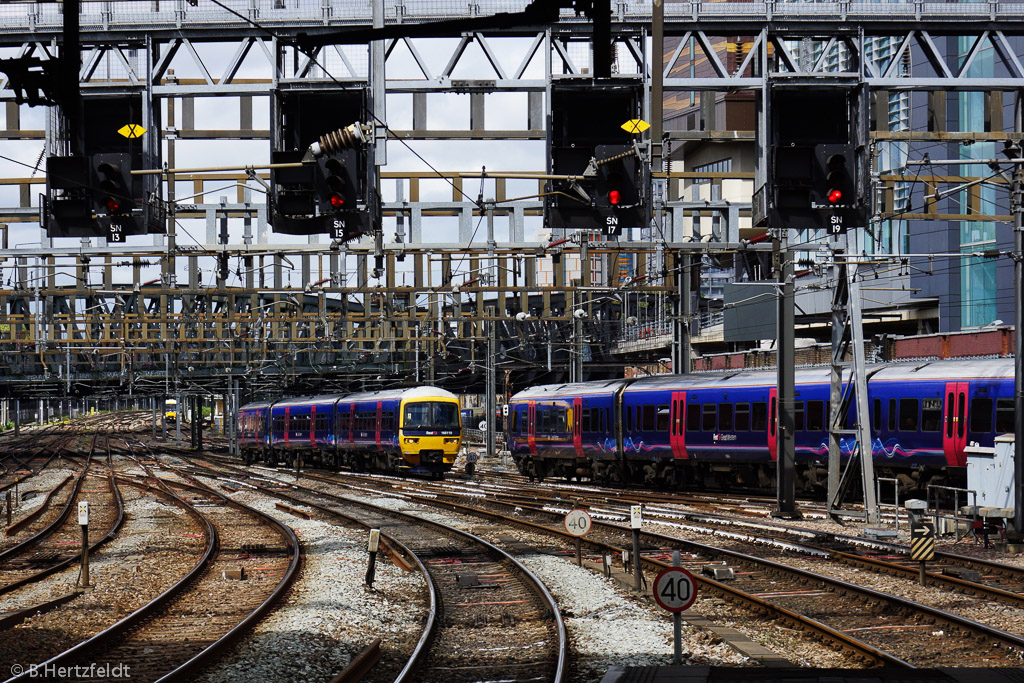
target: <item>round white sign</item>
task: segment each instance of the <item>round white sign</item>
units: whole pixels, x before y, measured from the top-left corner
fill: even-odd
[[[592,522],[590,515],[586,511],[579,509],[574,509],[567,514],[564,520],[564,524],[567,531],[574,536],[581,537],[587,534],[591,528]]]
[[[677,567],[671,567],[663,570],[656,577],[653,586],[653,594],[656,601],[663,609],[672,612],[682,612],[689,608],[697,597],[697,582],[693,575],[685,569]]]

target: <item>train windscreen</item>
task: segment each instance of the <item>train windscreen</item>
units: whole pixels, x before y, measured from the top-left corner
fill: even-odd
[[[427,401],[411,402],[405,405],[404,412],[403,429],[455,430],[460,428],[459,415],[459,406],[454,403]]]

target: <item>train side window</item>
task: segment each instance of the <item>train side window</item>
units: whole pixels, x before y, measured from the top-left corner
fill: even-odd
[[[733,405],[730,403],[718,403],[719,425],[719,431],[733,431]]]
[[[642,407],[643,415],[642,430],[649,432],[655,430],[656,422],[656,408],[652,405],[646,405]]]
[[[716,427],[716,408],[716,404],[712,403],[703,403],[702,422],[702,431],[715,431]]]
[[[995,431],[997,434],[1008,433],[1013,433],[1015,430],[1014,407],[1014,399],[1010,398],[999,398],[996,403],[995,426]]]
[[[957,437],[963,437],[966,427],[966,416],[965,412],[966,406],[966,402],[965,393],[959,393],[957,400],[957,415],[959,416],[959,420],[957,420]]]
[[[580,428],[581,432],[589,432],[593,431],[591,424],[591,409],[587,408],[582,408],[580,411]]]
[[[991,398],[973,398],[970,404],[970,431],[976,433],[990,433],[992,428],[993,406],[993,402]]]
[[[872,428],[876,432],[881,430],[882,420],[882,404],[881,399],[875,398],[873,401]]]
[[[805,427],[805,405],[803,401],[796,401],[794,404],[794,431],[803,431]]]
[[[752,416],[751,431],[765,431],[767,428],[767,404],[764,402],[755,402],[752,406]]]
[[[740,403],[735,405],[735,410],[734,431],[748,431],[750,428],[750,403]]]
[[[669,431],[670,415],[669,405],[659,405],[657,408],[657,420],[656,431],[661,432],[665,432]]]
[[[624,406],[623,409],[625,417],[625,427],[626,431],[631,433],[633,430],[633,410],[632,406]]]
[[[700,429],[701,415],[701,409],[700,404],[691,402],[687,405],[686,412],[686,431],[697,431]]]
[[[824,431],[824,426],[825,422],[824,415],[824,401],[807,401],[806,426],[807,431],[816,432]]]
[[[922,400],[921,409],[921,427],[922,431],[931,432],[939,432],[941,428],[941,398],[927,398]]]
[[[953,413],[955,402],[954,393],[950,392],[947,394],[946,409],[946,438],[953,438],[953,424],[954,422]]]
[[[553,433],[560,434],[568,433],[567,409],[563,408],[558,408],[554,413],[555,422],[553,427]]]
[[[900,431],[918,431],[918,399],[914,398],[904,398],[899,400],[899,427]]]
[[[888,430],[891,432],[896,431],[897,414],[896,405],[896,398],[890,398],[888,408]]]

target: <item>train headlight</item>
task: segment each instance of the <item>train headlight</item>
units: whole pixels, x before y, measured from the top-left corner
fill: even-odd
[[[459,439],[457,438],[444,438],[444,442],[445,444],[449,444],[458,443]]]
[[[406,437],[403,441],[407,444],[418,444],[419,442],[419,438]]]

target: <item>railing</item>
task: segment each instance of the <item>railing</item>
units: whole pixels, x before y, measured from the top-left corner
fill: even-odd
[[[973,490],[928,484],[927,489],[927,496],[928,508],[934,510],[934,516],[937,522],[941,519],[947,519],[952,521],[956,541],[960,541],[960,522],[968,522],[972,525],[977,519],[977,492]],[[954,505],[952,514],[943,514],[939,506],[942,491],[953,492]],[[964,500],[966,504],[967,495],[973,496],[973,502],[971,506],[973,513],[971,517],[960,515],[960,494],[964,494]],[[936,534],[946,531],[937,523]],[[933,490],[935,494],[934,505],[932,498]]]

